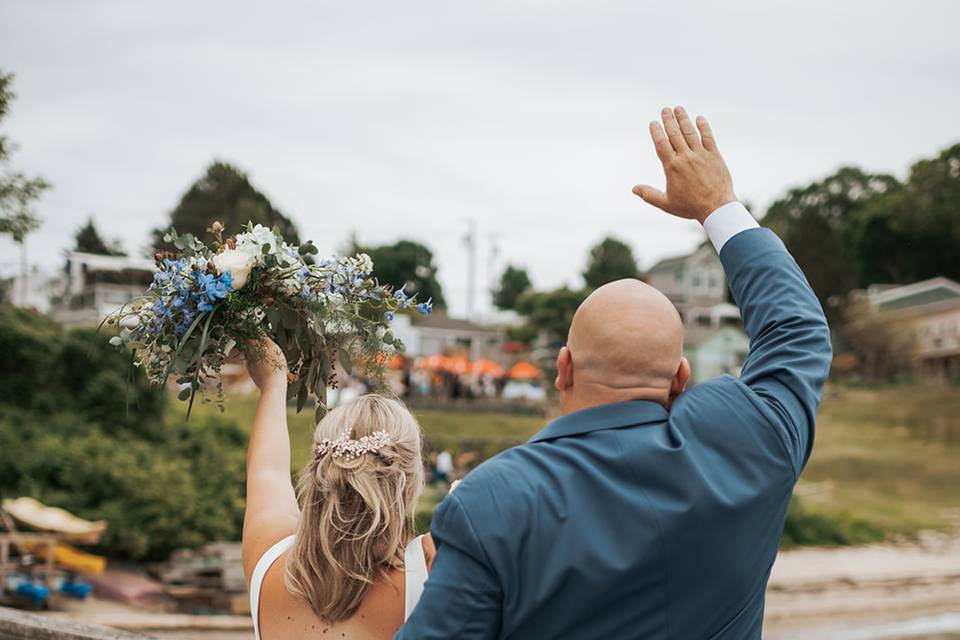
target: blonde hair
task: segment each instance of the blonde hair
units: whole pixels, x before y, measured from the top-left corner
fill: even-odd
[[[306,600],[319,619],[331,622],[347,619],[356,612],[374,581],[403,566],[404,547],[414,537],[413,512],[424,483],[420,428],[415,418],[399,400],[377,395],[366,395],[351,400],[329,412],[316,427],[311,458],[299,476],[298,490],[301,512],[296,538],[285,563],[285,585],[291,593]],[[357,456],[333,455],[323,444],[343,437],[358,440],[366,436],[379,437],[375,432],[385,432],[388,443]]]

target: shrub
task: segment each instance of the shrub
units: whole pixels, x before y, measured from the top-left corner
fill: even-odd
[[[802,506],[799,498],[794,496],[791,500],[781,541],[781,549],[804,545],[813,545],[826,546],[864,544],[882,541],[884,537],[883,531],[869,523],[846,515],[832,516],[811,512]]]

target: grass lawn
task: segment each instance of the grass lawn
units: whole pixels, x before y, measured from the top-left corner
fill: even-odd
[[[942,529],[960,524],[960,391],[957,387],[899,386],[860,388],[836,385],[829,387],[819,415],[816,444],[811,461],[803,475],[798,492],[807,511],[833,517],[860,520],[891,534],[911,534],[926,528]],[[500,414],[435,411],[417,411],[429,449],[477,450],[485,457],[526,440],[546,423],[542,418]],[[304,463],[309,452],[313,428],[313,412],[308,409],[300,414],[289,411],[294,470]],[[256,396],[230,395],[225,414],[243,424],[251,424]],[[438,491],[427,489],[420,508],[428,513],[442,496]],[[202,405],[195,412],[217,412],[214,406]],[[179,402],[173,415],[182,415]]]
[[[833,385],[828,390],[819,415],[815,448],[798,490],[807,509],[832,516],[847,515],[870,523],[889,533],[911,534],[922,529],[960,526],[960,388],[948,386],[891,386],[860,388]]]

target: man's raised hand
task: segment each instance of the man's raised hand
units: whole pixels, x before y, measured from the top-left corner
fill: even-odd
[[[647,185],[638,185],[633,188],[634,193],[648,203],[678,217],[697,220],[702,223],[710,213],[725,204],[736,200],[731,177],[724,161],[717,148],[715,139],[706,118],[698,115],[695,128],[683,107],[678,106],[674,109],[664,108],[661,114],[663,125],[656,121],[650,122],[650,133],[658,156],[662,163],[666,178],[666,193]]]

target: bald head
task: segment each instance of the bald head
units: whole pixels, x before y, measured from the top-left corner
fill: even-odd
[[[658,290],[638,280],[624,279],[607,284],[593,292],[579,307],[571,324],[567,345],[573,365],[573,386],[606,389],[628,393],[632,390],[646,390],[667,395],[680,367],[682,355],[683,335],[681,320],[673,304]]]

